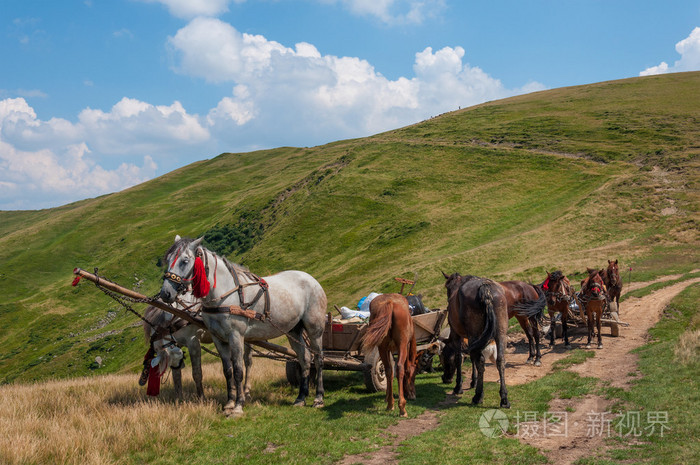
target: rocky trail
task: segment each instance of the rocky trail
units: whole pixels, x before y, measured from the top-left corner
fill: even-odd
[[[595,377],[614,387],[627,388],[637,372],[637,356],[629,352],[647,342],[649,329],[659,321],[665,308],[673,298],[690,285],[700,282],[700,278],[693,278],[662,288],[642,298],[629,298],[620,304],[620,319],[631,326],[621,328],[619,337],[610,337],[610,327],[603,327],[603,349],[587,349],[595,352],[595,357],[568,369],[584,376]],[[591,412],[605,412],[611,403],[602,397],[589,395],[582,398],[565,400],[555,398],[550,404],[550,412],[570,412],[567,417],[567,435],[520,434],[520,440],[540,449],[553,464],[571,464],[582,457],[599,453],[604,450],[606,436],[591,434],[587,429],[590,424],[586,417]],[[525,335],[516,334],[509,337],[506,359],[507,364],[506,377],[508,385],[523,384],[540,378],[551,372],[553,364],[570,353],[558,338],[554,348],[550,348],[547,341],[541,341],[542,367],[524,364],[528,355]],[[415,418],[400,421],[386,430],[387,435],[393,439],[392,443],[369,453],[346,456],[339,464],[389,465],[397,463],[397,446],[410,437],[437,427],[441,413],[440,407],[427,411]],[[586,343],[586,328],[578,328],[569,332],[572,348],[583,348]],[[654,283],[676,279],[681,276],[670,276],[652,282],[632,283],[624,291],[628,292]],[[488,363],[484,381],[498,382],[498,372]],[[463,368],[466,382],[470,379],[470,368],[466,363]],[[457,400],[447,394],[444,404],[453,403]]]

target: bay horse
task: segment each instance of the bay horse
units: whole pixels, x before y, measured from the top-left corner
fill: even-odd
[[[174,243],[165,254],[167,268],[159,297],[166,303],[172,303],[185,289],[188,282],[193,283],[193,294],[202,301],[202,318],[207,329],[212,336],[222,361],[223,370],[227,385],[227,401],[223,408],[224,415],[241,415],[246,398],[243,390],[244,340],[266,340],[286,335],[292,348],[297,355],[302,372],[299,393],[293,405],[303,406],[309,393],[310,358],[314,360],[316,371],[316,395],[313,406],[322,408],[324,395],[323,382],[322,338],[326,320],[327,298],[321,285],[310,275],[302,271],[290,270],[262,278],[216,254],[201,245],[203,239],[183,239],[177,236]],[[308,341],[308,347],[304,339],[304,331]]]
[[[602,278],[607,289],[609,301],[613,302],[614,300],[619,310],[619,300],[622,288],[622,281],[619,274],[618,261],[617,258],[614,262],[608,259],[608,266],[602,274]]]
[[[394,410],[393,387],[393,375],[394,365],[393,352],[398,352],[398,360],[396,364],[396,376],[398,383],[399,412],[401,417],[407,417],[406,407],[406,399],[415,399],[415,382],[417,359],[416,341],[413,322],[407,298],[400,294],[393,293],[389,294],[381,294],[370,302],[370,322],[363,336],[362,343],[362,352],[366,354],[377,346],[385,370],[387,382],[386,397],[387,406],[386,410]]]
[[[568,337],[568,321],[570,314],[570,305],[575,299],[574,291],[568,278],[559,269],[551,273],[547,272],[547,277],[544,282],[540,285],[545,292],[547,303],[548,312],[550,319],[550,346],[554,348],[555,342],[555,315],[558,311],[561,315],[562,331],[562,335],[566,349],[572,349]]]
[[[579,299],[584,307],[587,315],[588,335],[586,348],[591,348],[591,342],[594,330],[594,323],[597,330],[598,345],[598,349],[602,349],[601,321],[603,311],[607,304],[607,295],[605,285],[599,271],[598,270],[587,268],[589,276],[582,281]]]
[[[456,383],[453,394],[463,393],[461,368],[462,362],[461,344],[464,337],[469,340],[468,351],[477,373],[475,388],[472,404],[479,404],[483,402],[483,388],[484,360],[483,351],[493,338],[497,346],[497,364],[500,380],[500,408],[510,408],[505,379],[505,350],[507,338],[508,321],[507,300],[503,288],[497,283],[489,279],[472,276],[462,276],[457,273],[448,276],[443,271],[448,300],[448,320],[451,332],[448,342],[455,349]]]
[[[545,294],[539,287],[523,281],[512,280],[497,283],[504,289],[508,308],[508,319],[515,317],[525,333],[528,340],[529,350],[529,356],[526,363],[529,364],[534,362],[534,366],[541,367],[540,335],[538,319],[543,313],[546,302]]]

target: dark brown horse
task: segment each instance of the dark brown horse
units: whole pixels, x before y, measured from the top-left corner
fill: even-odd
[[[362,351],[367,355],[374,347],[378,347],[380,357],[384,366],[387,380],[386,398],[387,410],[394,410],[393,387],[393,352],[398,352],[398,360],[396,366],[396,374],[398,382],[399,410],[402,417],[407,417],[406,406],[406,398],[415,400],[415,378],[417,359],[416,342],[414,328],[407,299],[403,295],[397,294],[382,294],[373,299],[370,305],[370,322],[362,341]]]
[[[535,366],[541,366],[541,357],[539,339],[540,335],[538,322],[538,318],[542,313],[546,304],[546,298],[544,292],[537,286],[521,281],[506,281],[498,283],[503,287],[507,301],[508,311],[508,319],[515,317],[528,338],[529,350],[529,357],[525,363],[534,363]]]
[[[472,399],[473,404],[483,403],[483,386],[484,362],[483,351],[491,340],[495,339],[497,347],[497,366],[500,378],[500,407],[509,408],[505,378],[505,349],[507,337],[508,319],[507,301],[503,287],[491,280],[472,276],[462,276],[457,273],[448,276],[443,271],[448,300],[448,320],[451,331],[449,342],[455,350],[456,382],[453,394],[463,393],[461,368],[462,362],[461,344],[464,337],[469,341],[468,351],[477,373],[475,393]]]
[[[582,281],[581,286],[582,286],[579,298],[586,311],[588,328],[588,336],[586,348],[591,348],[591,342],[594,331],[594,323],[596,327],[598,340],[598,349],[602,349],[601,322],[603,312],[607,304],[607,294],[605,285],[599,271],[598,270],[587,268],[589,276]]]
[[[561,316],[562,329],[563,337],[566,349],[572,349],[568,337],[568,320],[570,312],[570,304],[575,301],[574,291],[568,278],[559,270],[547,274],[547,279],[540,285],[545,292],[547,302],[548,312],[550,319],[550,346],[554,348],[555,342],[555,315],[558,311]]]
[[[618,261],[617,258],[614,262],[608,259],[608,266],[603,273],[601,273],[604,283],[607,289],[609,301],[613,302],[614,300],[619,310],[619,300],[622,288],[622,281],[619,274]]]

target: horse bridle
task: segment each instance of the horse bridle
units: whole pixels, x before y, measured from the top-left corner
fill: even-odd
[[[556,291],[548,291],[544,294],[548,297],[552,297],[554,299],[554,303],[559,303],[557,302],[564,301],[569,302],[571,299],[571,290],[568,281],[565,276],[556,281],[554,287],[560,288]],[[564,292],[562,292],[562,287],[563,289]]]
[[[166,271],[163,276],[163,281],[167,280],[174,284],[177,294],[179,295],[183,293],[187,290],[187,283],[193,280],[193,277],[189,278],[184,278],[170,271]],[[198,247],[195,254],[195,258],[199,257],[203,260],[207,277],[209,272],[208,262],[208,258],[201,247]],[[172,264],[171,267],[176,263],[181,251],[179,249]]]

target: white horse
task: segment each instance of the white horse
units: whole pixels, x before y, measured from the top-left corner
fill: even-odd
[[[323,407],[322,348],[322,338],[325,324],[327,300],[325,293],[319,283],[310,275],[301,271],[285,271],[260,279],[244,268],[234,264],[201,246],[202,238],[195,240],[177,238],[165,256],[168,268],[160,294],[162,300],[167,303],[173,302],[180,292],[184,292],[188,283],[192,282],[194,296],[202,299],[202,318],[213,339],[222,360],[223,369],[227,384],[227,402],[223,408],[225,415],[236,415],[242,413],[245,398],[243,390],[244,340],[267,340],[286,334],[302,368],[302,377],[299,393],[293,405],[304,405],[309,392],[310,354],[314,359],[316,370],[316,396],[314,402],[315,407]],[[308,337],[309,347],[304,343],[304,333]]]

